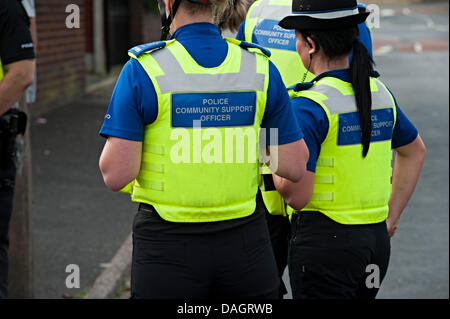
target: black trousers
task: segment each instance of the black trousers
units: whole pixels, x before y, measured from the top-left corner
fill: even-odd
[[[266,210],[266,219],[268,226],[271,242],[272,247],[274,254],[280,280],[279,299],[283,299],[283,295],[287,294],[287,290],[282,278],[284,272],[287,266],[288,262],[288,250],[291,231],[291,227],[290,222],[288,218],[284,216],[272,215]]]
[[[16,170],[16,166],[15,165],[8,169],[0,169],[0,299],[7,298],[8,286],[8,270],[9,272],[8,261],[9,235],[9,227],[12,211]]]
[[[304,212],[294,218],[292,225],[292,235],[289,252],[289,268],[291,285],[294,299],[375,299],[379,290],[379,286],[384,278],[388,268],[390,253],[390,240],[385,222],[367,225],[345,225],[337,223],[323,214],[316,212]],[[377,271],[371,267],[376,267]]]
[[[169,226],[161,228],[160,217],[154,212],[150,212],[140,209],[135,218],[133,228],[133,248],[131,290],[132,298],[141,299],[224,299],[236,298],[257,299],[277,299],[279,291],[279,279],[270,241],[266,222],[262,211],[258,218],[249,223],[237,224],[233,227],[214,232],[207,232],[178,234],[171,231],[171,223],[165,222]],[[187,228],[203,226],[198,224],[182,226]],[[178,223],[173,227],[180,227]]]

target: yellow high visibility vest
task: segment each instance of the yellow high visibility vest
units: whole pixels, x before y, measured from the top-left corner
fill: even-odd
[[[140,46],[130,50],[130,56],[138,61],[146,71],[154,86],[158,100],[158,116],[154,123],[146,126],[140,172],[135,181],[123,191],[131,192],[132,201],[153,205],[163,219],[173,222],[211,222],[245,217],[251,215],[256,207],[256,194],[260,182],[258,154],[258,142],[260,125],[264,116],[269,79],[269,58],[255,45],[242,43],[234,39],[226,39],[228,44],[228,55],[220,66],[213,68],[205,68],[197,64],[182,45],[175,40]]]
[[[342,224],[370,224],[384,221],[388,215],[388,202],[390,197],[392,169],[391,165],[392,157],[391,140],[397,116],[394,99],[384,84],[375,78],[371,78],[372,104],[372,138],[370,148],[366,158],[362,157],[361,131],[358,113],[352,85],[333,77],[325,77],[316,82],[313,87],[308,90],[296,92],[290,89],[291,98],[300,97],[308,98],[320,105],[326,113],[329,123],[329,131],[322,145],[317,164],[314,182],[314,190],[311,200],[301,211],[317,211]]]
[[[280,72],[285,85],[288,87],[303,81],[303,77],[307,70],[303,65],[302,61],[296,50],[296,39],[294,30],[287,30],[278,26],[279,21],[285,17],[291,15],[292,0],[259,0],[254,2],[247,13],[245,25],[245,41],[256,43],[270,50],[272,54],[271,59]],[[315,76],[309,72],[305,81],[312,81]]]
[[[247,14],[245,24],[245,41],[252,42],[271,50],[271,60],[280,72],[284,83],[288,87],[301,82],[307,70],[303,65],[302,61],[296,50],[296,39],[294,30],[287,30],[278,26],[278,22],[283,18],[291,14],[292,0],[257,0],[251,6]],[[269,213],[273,215],[286,215],[286,205],[280,194],[274,189],[269,189],[264,183],[261,187],[261,192],[264,203]],[[267,175],[273,174],[268,167],[264,165],[262,174]],[[315,77],[312,73],[308,72],[305,81],[312,81]],[[269,180],[272,176],[268,176]]]
[[[2,80],[4,76],[4,72],[2,62],[0,57],[0,81]]]

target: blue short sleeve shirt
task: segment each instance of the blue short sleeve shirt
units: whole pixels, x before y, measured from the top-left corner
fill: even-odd
[[[315,102],[307,98],[300,97],[292,100],[292,106],[303,131],[305,140],[309,150],[310,157],[307,166],[307,170],[315,173],[317,160],[320,154],[321,146],[328,133],[329,125],[328,119],[325,112],[321,106]],[[411,123],[395,101],[397,113],[397,120],[394,129],[392,141],[392,148],[395,149],[399,147],[404,146],[412,142],[417,138],[418,132],[414,125]],[[324,73],[319,77],[331,76],[350,83],[350,76],[348,68],[343,70],[337,70]]]
[[[117,81],[103,125],[99,134],[105,137],[113,137],[142,142],[144,138],[144,127],[154,122],[158,114],[158,105],[157,96],[153,85],[148,75],[137,60],[131,58],[125,65]],[[269,84],[266,108],[261,127],[266,128],[268,133],[270,128],[278,129],[278,139],[277,144],[287,144],[302,139],[303,135],[301,128],[295,118],[287,90],[276,67],[270,61],[269,72]],[[217,67],[223,62],[228,52],[228,44],[221,36],[216,26],[209,23],[194,23],[179,28],[172,37],[180,42],[199,65],[208,68]],[[268,144],[273,144],[270,140],[270,134],[267,135]]]

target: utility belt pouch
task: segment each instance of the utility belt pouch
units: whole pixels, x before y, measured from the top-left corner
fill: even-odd
[[[9,168],[14,165],[15,153],[15,142],[16,138],[19,134],[24,135],[26,130],[27,124],[27,117],[26,113],[18,109],[13,108],[6,113],[0,117],[0,169],[4,170]]]

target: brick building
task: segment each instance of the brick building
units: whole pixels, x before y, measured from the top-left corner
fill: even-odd
[[[37,63],[37,100],[29,109],[33,117],[66,103],[72,102],[84,94],[86,87],[86,74],[107,74],[113,66],[123,64],[127,59],[127,49],[137,44],[158,40],[159,35],[160,23],[158,15],[145,9],[144,0],[35,0],[38,38]],[[66,19],[72,12],[66,12],[66,8],[72,4],[77,5],[80,10],[80,28],[67,29],[66,24]]]

